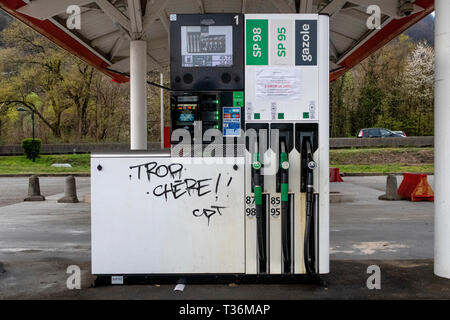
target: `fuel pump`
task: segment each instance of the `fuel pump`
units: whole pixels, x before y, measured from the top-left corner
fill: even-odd
[[[145,282],[169,277],[174,280],[204,278],[216,283],[221,279],[240,281],[294,281],[329,272],[328,128],[329,54],[329,16],[313,14],[265,14],[210,13],[206,14],[170,14],[170,63],[171,151],[167,152],[93,155],[91,164],[92,190],[92,273],[102,277],[121,278],[125,282],[134,277],[143,277]]]

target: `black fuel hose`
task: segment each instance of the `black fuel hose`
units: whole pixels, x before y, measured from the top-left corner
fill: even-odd
[[[306,226],[304,244],[304,262],[307,274],[312,274],[313,272],[311,265],[313,262],[313,258],[311,255],[311,244],[310,240],[311,236],[311,223],[313,215],[313,201],[314,191],[313,187],[314,181],[313,169],[315,169],[310,167],[315,165],[313,157],[311,142],[308,138],[304,140],[305,145],[306,159],[306,167],[302,169],[306,170]]]
[[[253,161],[252,165],[253,169],[253,183],[255,202],[255,206],[257,225],[257,232],[258,252],[259,260],[262,261],[266,260],[265,255],[266,247],[264,235],[263,220],[262,192],[262,181],[261,168],[262,166],[260,160],[258,147],[258,143],[256,141],[255,145],[255,149],[253,155]]]

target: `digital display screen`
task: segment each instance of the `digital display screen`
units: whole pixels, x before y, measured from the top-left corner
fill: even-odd
[[[194,120],[194,114],[190,113],[181,113],[180,115],[179,113],[179,117],[178,121],[183,122],[193,122]]]
[[[178,99],[179,102],[197,102],[198,100],[198,96],[179,96]]]
[[[182,67],[229,67],[233,65],[233,33],[232,26],[181,26],[181,45]]]
[[[177,121],[186,123],[189,122],[194,122],[195,118],[195,114],[196,106],[195,104],[180,104],[177,106],[178,112],[178,114]]]

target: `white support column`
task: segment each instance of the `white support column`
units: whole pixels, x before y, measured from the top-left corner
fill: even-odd
[[[147,81],[146,77],[147,65],[147,44],[145,41],[137,40],[130,41],[130,150],[147,150]]]
[[[318,166],[319,172],[319,273],[329,273],[329,236],[330,232],[329,221],[329,16],[320,14],[318,28],[318,47],[319,83],[319,101],[318,105],[319,121],[319,162]]]
[[[164,89],[161,88],[160,91],[160,119],[161,125],[160,123],[161,129],[160,128],[161,139],[161,149],[164,149]],[[160,85],[162,86],[164,85],[163,78],[163,73],[160,73]]]
[[[434,250],[434,273],[441,277],[450,278],[450,202],[449,198],[450,190],[450,119],[450,37],[450,1],[446,0],[435,0],[435,98],[435,163],[434,186],[435,197],[434,212],[435,237]]]

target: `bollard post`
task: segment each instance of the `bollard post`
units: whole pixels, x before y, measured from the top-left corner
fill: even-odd
[[[77,197],[76,190],[76,186],[75,177],[73,176],[67,176],[65,180],[64,197],[61,198],[56,202],[61,203],[78,203],[79,201]]]
[[[399,195],[398,194],[397,189],[398,191],[397,184],[397,179],[395,175],[390,173],[387,177],[386,186],[386,193],[378,197],[379,200],[385,200],[392,201],[401,200],[404,198]]]
[[[40,188],[39,179],[36,175],[32,175],[29,179],[28,195],[29,196],[23,200],[26,201],[44,201],[45,197],[40,194]]]

